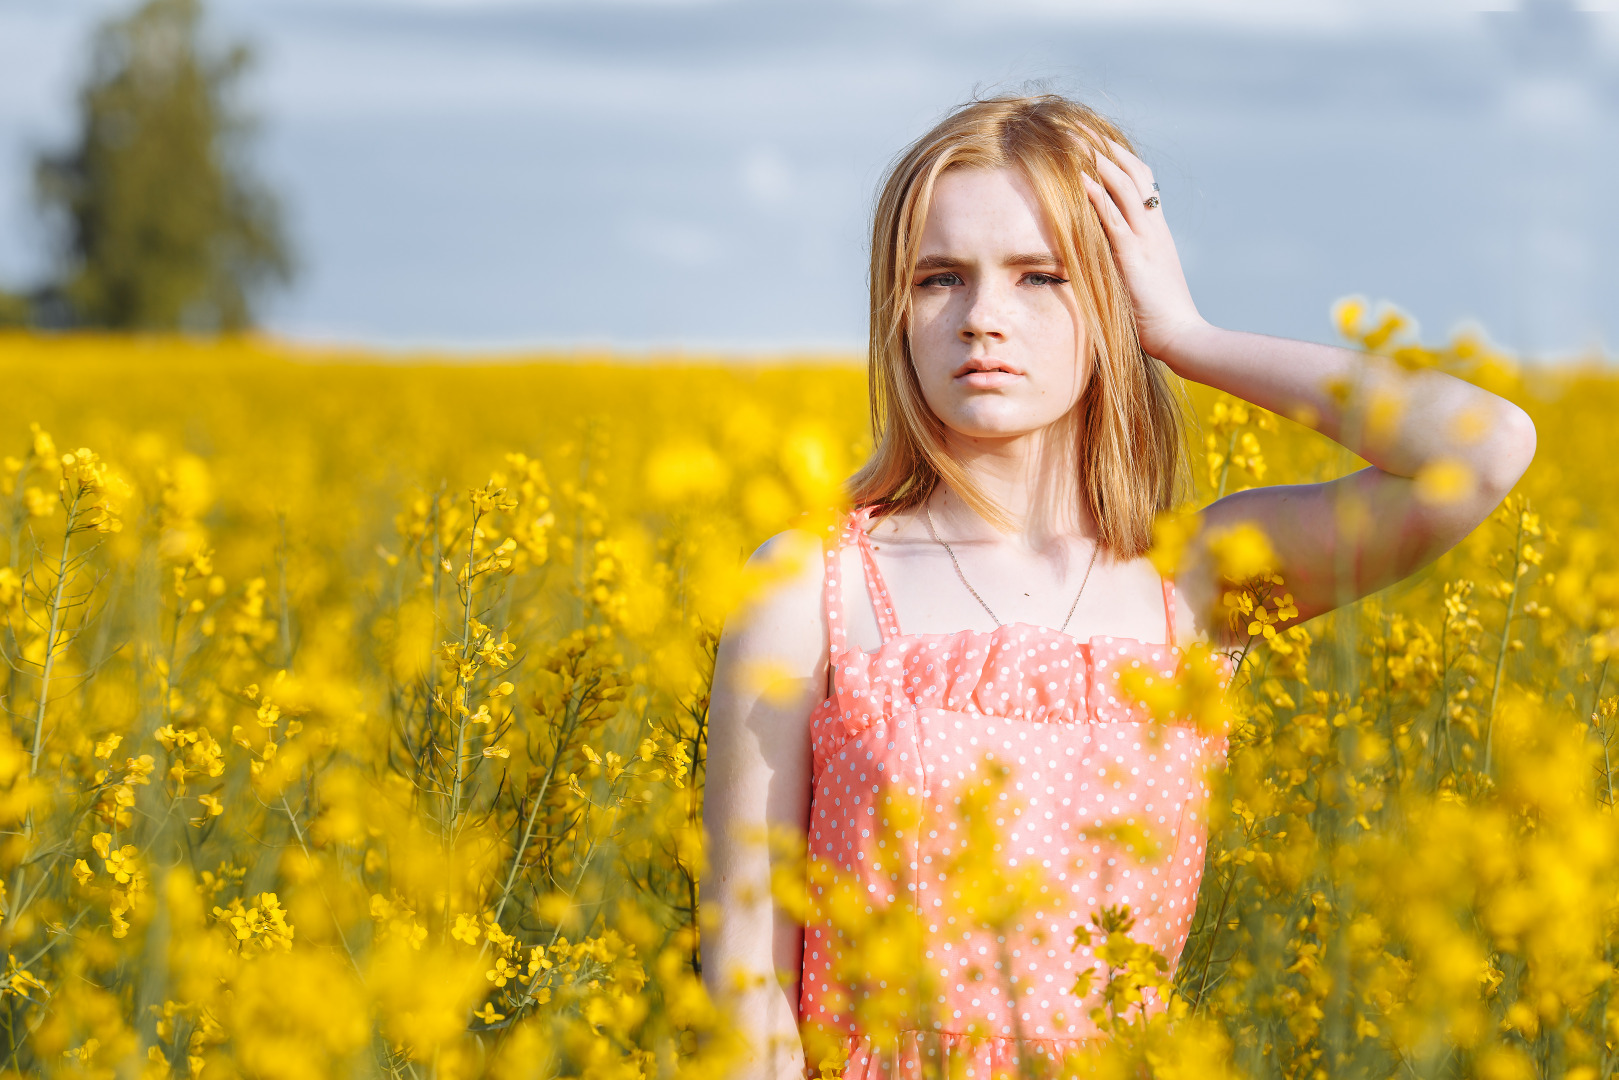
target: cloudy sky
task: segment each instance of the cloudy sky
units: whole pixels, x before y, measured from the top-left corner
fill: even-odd
[[[1158,173],[1196,297],[1208,317],[1227,326],[1329,341],[1329,304],[1350,292],[1400,302],[1434,337],[1471,318],[1510,346],[1544,353],[1619,341],[1619,198],[1619,15],[1557,0],[1486,4],[1430,0],[815,0],[212,0],[213,31],[254,42],[259,61],[244,90],[263,125],[257,159],[282,193],[301,268],[297,282],[267,309],[272,330],[310,340],[478,348],[573,344],[725,350],[858,348],[864,336],[866,230],[873,191],[888,160],[948,108],[976,93],[1038,85],[1074,94],[1122,120]],[[0,284],[21,288],[41,274],[49,243],[30,202],[29,161],[72,133],[72,97],[96,19],[127,5],[106,0],[0,0]]]

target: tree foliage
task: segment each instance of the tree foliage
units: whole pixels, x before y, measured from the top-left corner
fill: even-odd
[[[42,202],[59,212],[64,234],[55,286],[78,323],[117,329],[234,330],[253,323],[253,302],[267,284],[290,279],[291,263],[275,198],[253,175],[245,153],[253,125],[233,104],[234,87],[251,58],[243,44],[211,50],[201,38],[201,0],[148,0],[130,14],[109,20],[97,32],[90,71],[79,97],[80,129],[75,146],[38,162],[35,179]]]

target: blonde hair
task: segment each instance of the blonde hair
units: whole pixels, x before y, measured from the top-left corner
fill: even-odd
[[[925,402],[910,355],[911,281],[935,184],[946,169],[1017,167],[1026,176],[1052,226],[1089,338],[1094,366],[1076,407],[1081,490],[1100,530],[1100,544],[1116,557],[1136,557],[1150,548],[1154,518],[1182,497],[1188,478],[1184,413],[1167,368],[1140,349],[1129,292],[1114,262],[1109,243],[1081,181],[1082,173],[1096,177],[1093,154],[1105,151],[1102,136],[1131,145],[1116,126],[1086,106],[1053,94],[979,99],[958,108],[899,156],[885,179],[874,216],[871,261],[869,384],[875,452],[847,485],[856,506],[874,505],[883,513],[919,507],[942,480],[984,518],[1004,529],[1011,524],[1006,512],[977,487],[947,449],[944,424]]]

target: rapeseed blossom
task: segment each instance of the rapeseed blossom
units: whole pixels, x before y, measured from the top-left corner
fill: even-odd
[[[824,532],[844,477],[867,453],[863,375],[852,366],[377,365],[364,356],[294,357],[271,343],[0,337],[0,364],[19,391],[0,403],[0,687],[10,724],[0,726],[0,1003],[6,1070],[52,1076],[712,1077],[739,1058],[742,1038],[699,972],[707,696],[722,619],[759,584],[740,564],[761,540],[789,526]],[[1124,680],[1153,716],[1228,735],[1199,907],[1178,967],[1131,938],[1136,912],[1110,907],[1046,944],[1088,958],[1068,992],[1103,1036],[1062,1062],[1025,1059],[1044,1075],[1200,1077],[1599,1077],[1619,1068],[1619,819],[1619,554],[1610,497],[1619,381],[1575,369],[1529,380],[1476,333],[1427,348],[1402,313],[1349,301],[1336,314],[1349,340],[1411,368],[1440,367],[1510,395],[1542,420],[1540,457],[1511,499],[1463,545],[1412,581],[1303,627],[1265,536],[1248,528],[1209,538],[1227,586],[1221,612],[1252,643],[1232,656],[1191,649],[1177,681]],[[878,1033],[927,1026],[933,995],[915,955],[916,918],[902,889],[876,903],[804,856],[803,838],[777,830],[769,901],[802,918],[818,907],[857,946],[846,963],[860,1021]],[[1357,463],[1287,418],[1197,388],[1200,501],[1256,484],[1321,481]],[[1039,882],[997,855],[998,772],[986,766],[962,800],[949,916],[992,933],[1018,920]],[[1343,386],[1369,433],[1393,429],[1404,403]],[[1420,498],[1455,499],[1475,478],[1443,462],[1417,478]],[[1183,512],[1159,521],[1154,559],[1168,571],[1192,536]],[[1119,824],[1119,849],[1148,859],[1156,839]],[[815,1073],[838,1074],[838,1046],[806,1046]]]

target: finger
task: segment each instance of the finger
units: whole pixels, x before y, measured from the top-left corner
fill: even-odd
[[[1098,176],[1111,196],[1114,203],[1121,211],[1133,230],[1145,223],[1141,220],[1147,212],[1144,206],[1145,197],[1138,189],[1133,178],[1108,156],[1099,153],[1096,158]]]
[[[1136,182],[1139,189],[1144,193],[1152,189],[1151,171],[1123,144],[1101,132],[1081,126],[1080,130],[1089,137],[1090,145],[1084,147],[1098,163],[1105,158],[1122,167]],[[1145,184],[1141,181],[1145,175]]]
[[[1152,170],[1137,156],[1126,147],[1114,140],[1108,140],[1113,160],[1132,178],[1145,204],[1159,193]]]
[[[1112,245],[1116,252],[1122,245],[1134,242],[1134,235],[1129,223],[1105,187],[1087,174],[1082,174],[1082,180]]]
[[[1143,235],[1166,227],[1156,186],[1151,180],[1151,172],[1142,165],[1140,170],[1145,176],[1136,177],[1110,158],[1098,158],[1098,171],[1104,173],[1104,179],[1111,177],[1122,190],[1114,190],[1116,200],[1125,212],[1137,233]],[[1124,187],[1122,178],[1129,178],[1128,188]],[[1104,159],[1108,164],[1104,167],[1101,163]]]
[[[1079,131],[1084,137],[1080,141],[1082,148],[1089,153],[1093,148],[1103,146],[1108,140],[1102,133],[1082,124],[1077,126]]]

